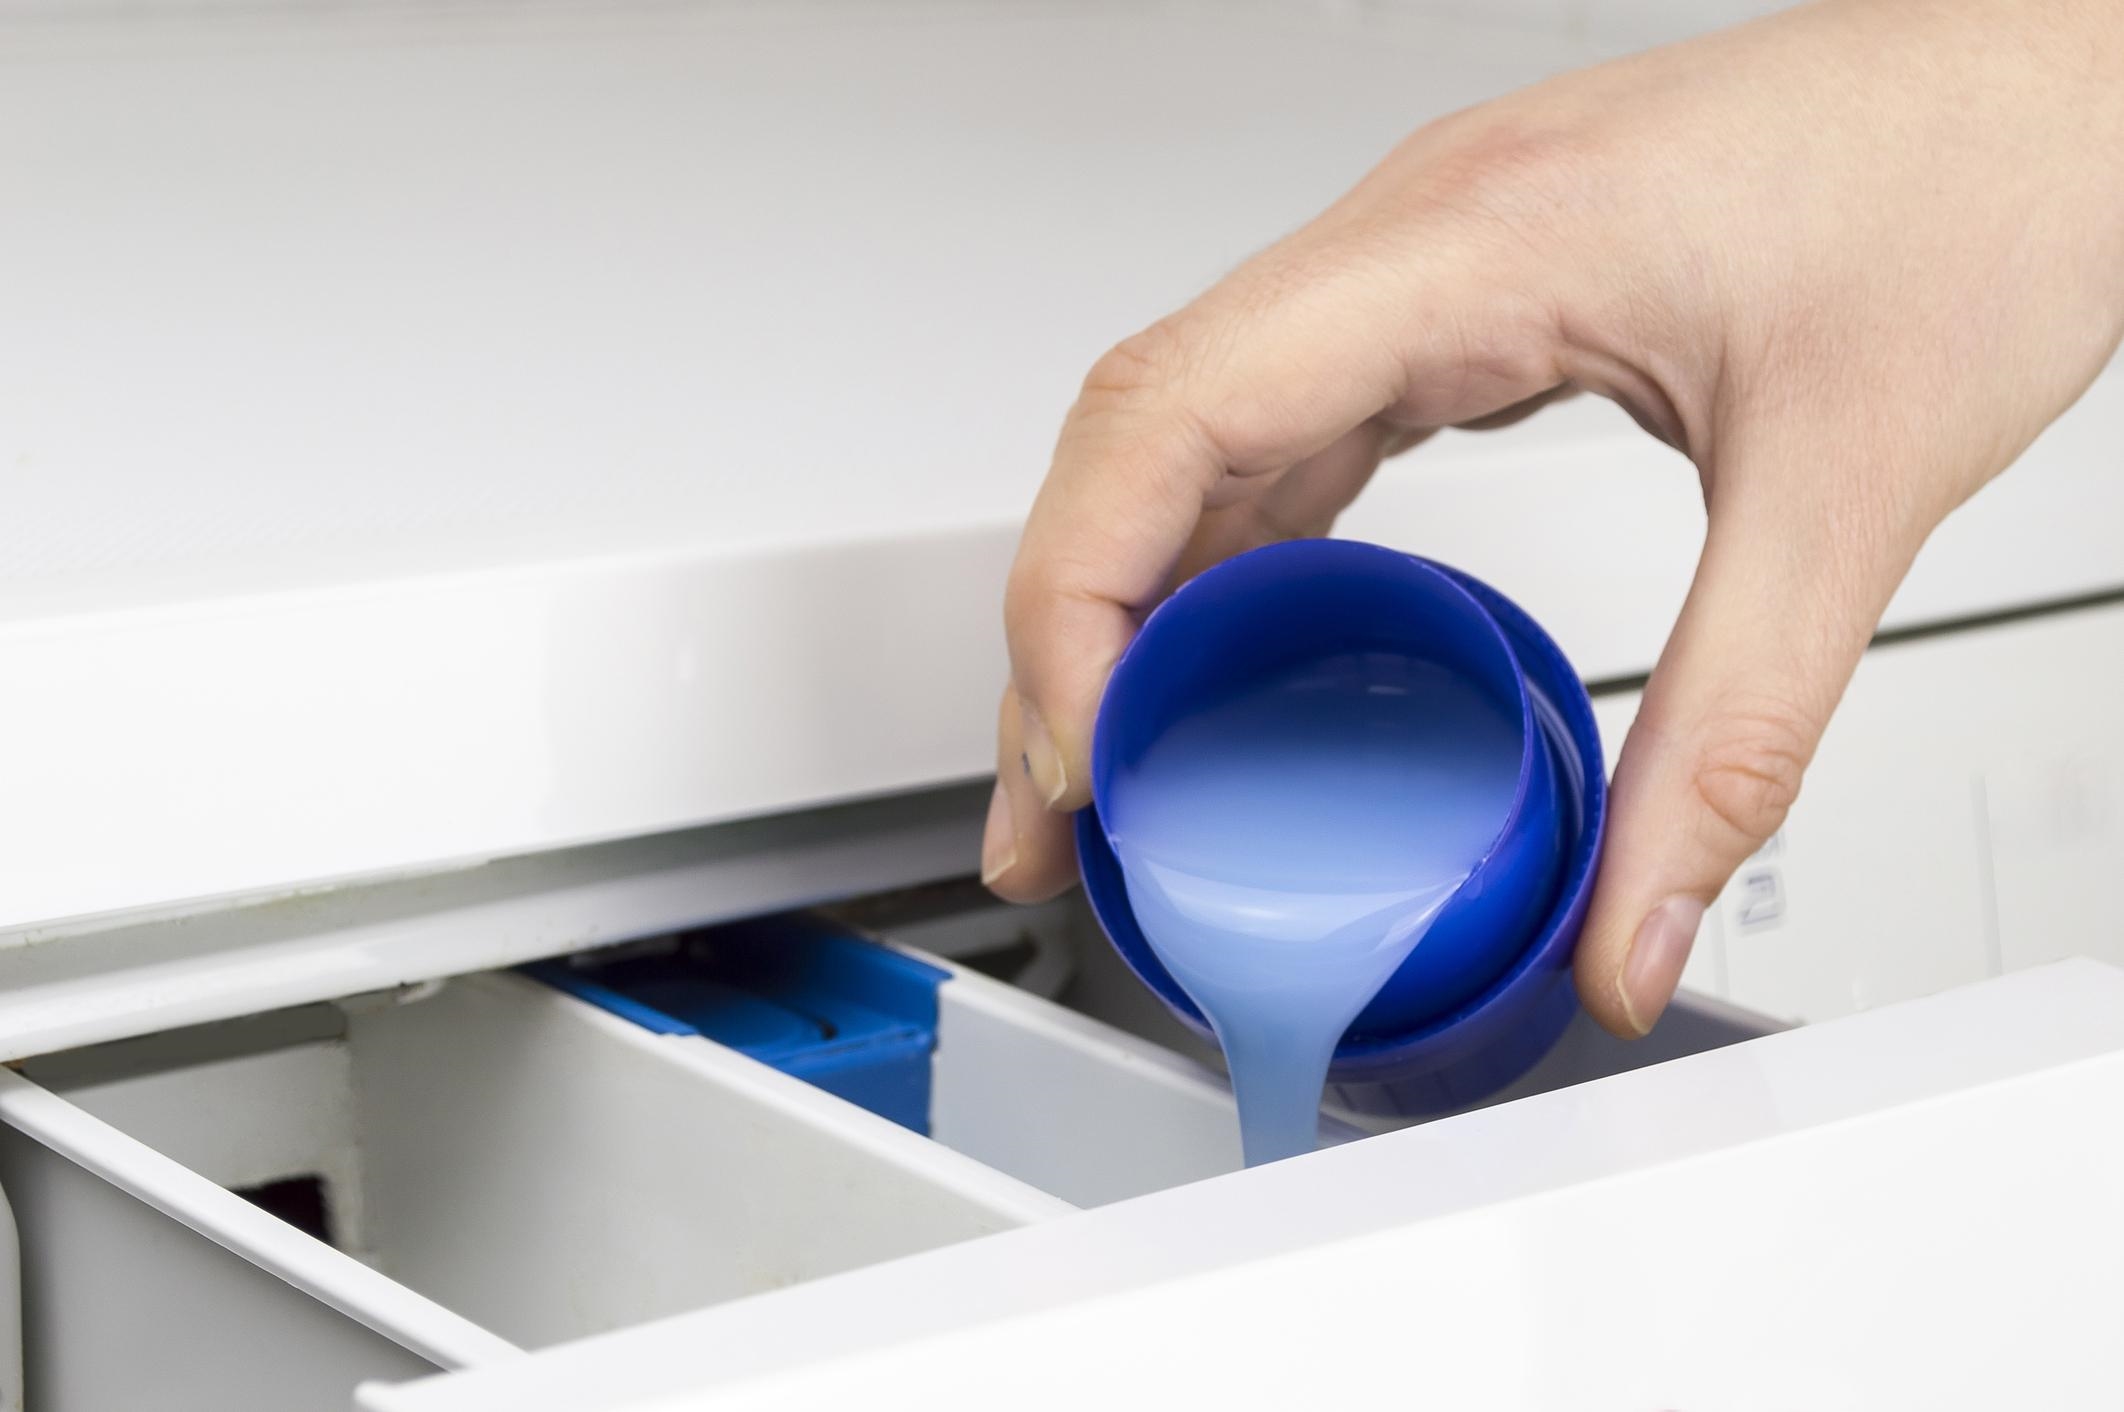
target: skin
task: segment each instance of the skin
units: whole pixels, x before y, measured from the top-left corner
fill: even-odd
[[[1618,1035],[1646,1033],[1670,999],[1704,906],[1787,814],[1821,734],[1889,600],[1930,531],[2085,391],[2124,334],[2124,3],[2113,0],[1827,0],[1740,28],[1563,77],[1423,127],[1323,215],[1097,361],[1068,417],[1018,550],[1004,604],[1013,676],[999,710],[998,785],[984,843],[983,879],[1005,899],[1037,901],[1075,881],[1067,814],[1087,803],[1089,737],[1105,677],[1144,614],[1188,574],[1248,547],[1326,530],[1386,457],[1444,426],[1495,425],[1578,389],[1614,399],[1697,466],[1709,517],[1701,561],[1617,766],[1605,853],[1575,969],[1585,1007]]]

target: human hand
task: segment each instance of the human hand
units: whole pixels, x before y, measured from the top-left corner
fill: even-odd
[[[1052,896],[1075,878],[1067,813],[1088,803],[1090,729],[1107,675],[1144,614],[1191,572],[1263,542],[1324,532],[1386,457],[1440,427],[1509,420],[1572,388],[1611,397],[1697,465],[1709,514],[1703,557],[1615,771],[1605,856],[1575,965],[1584,1005],[1617,1034],[1644,1034],[1670,1000],[1702,913],[1736,866],[1779,826],[1850,674],[1917,550],[1940,519],[2011,461],[2100,371],[2124,327],[2124,8],[2102,0],[1837,0],[1562,78],[1423,128],[1318,219],[1096,363],[1071,411],[1018,551],[1005,603],[1013,675],[999,714],[999,781],[984,845],[983,880],[1015,901]]]

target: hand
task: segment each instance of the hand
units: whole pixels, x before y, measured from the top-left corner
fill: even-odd
[[[999,784],[984,848],[983,877],[1003,897],[1030,901],[1062,890],[1075,874],[1066,814],[1087,803],[1089,738],[1104,679],[1144,613],[1190,572],[1263,542],[1324,532],[1385,457],[1441,427],[1512,418],[1571,388],[1609,396],[1696,463],[1710,516],[1701,562],[1616,769],[1605,857],[1575,966],[1584,1005],[1615,1033],[1644,1034],[1670,999],[1703,910],[1738,864],[1778,827],[1870,633],[1927,534],[2082,393],[2118,343],[2124,308],[2124,8],[2107,0],[1838,0],[1566,77],[1425,127],[1320,218],[1096,363],[1067,421],[1017,554],[1005,604],[1013,674],[999,720]]]

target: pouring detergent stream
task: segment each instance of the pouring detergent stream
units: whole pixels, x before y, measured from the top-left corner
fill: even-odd
[[[1208,1018],[1225,1051],[1239,1108],[1245,1159],[1250,1166],[1312,1150],[1329,1060],[1351,1022],[1422,941],[1438,911],[1477,867],[1511,810],[1522,762],[1519,722],[1468,680],[1434,663],[1390,652],[1359,652],[1305,661],[1207,702],[1171,723],[1133,765],[1107,824],[1138,921],[1152,949]]]
[[[1300,1153],[1315,1145],[1324,1079],[1342,1102],[1363,1110],[1416,1117],[1461,1108],[1512,1082],[1548,1050],[1578,1011],[1567,968],[1593,880],[1605,803],[1598,734],[1578,675],[1537,625],[1495,591],[1454,569],[1372,545],[1315,539],[1260,548],[1203,571],[1152,612],[1108,678],[1091,745],[1092,804],[1076,821],[1079,860],[1092,909],[1124,960],[1182,1020],[1221,1043],[1232,1071],[1249,1165]]]

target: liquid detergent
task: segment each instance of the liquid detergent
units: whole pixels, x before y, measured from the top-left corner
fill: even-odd
[[[1322,1091],[1333,1052],[1351,1022],[1422,939],[1439,910],[1481,862],[1511,812],[1523,756],[1519,717],[1460,673],[1398,652],[1355,652],[1324,656],[1237,687],[1174,719],[1139,756],[1106,821],[1133,909],[1150,947],[1207,1017],[1228,1058],[1249,1166],[1309,1151],[1316,1145]]]

